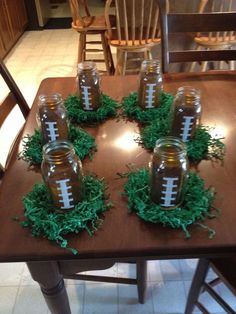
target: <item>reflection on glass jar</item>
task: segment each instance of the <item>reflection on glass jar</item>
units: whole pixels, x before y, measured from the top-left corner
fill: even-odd
[[[43,148],[43,160],[41,168],[44,181],[47,187],[53,201],[54,206],[58,209],[64,211],[69,210],[74,208],[77,203],[81,200],[82,194],[82,166],[81,162],[76,155],[73,147],[70,142],[61,140],[48,143]]]
[[[39,104],[38,119],[41,127],[43,138],[43,143],[45,144],[52,141],[64,139],[68,139],[68,128],[67,113],[62,98],[60,94],[53,94],[49,95],[39,95]]]
[[[145,60],[142,62],[140,76],[138,96],[138,100],[139,106],[143,108],[143,109],[147,109],[151,108],[158,107],[160,102],[160,92],[161,92],[163,88],[162,83],[162,76],[160,68],[160,64],[159,60],[151,59],[153,60]]]
[[[91,110],[89,111],[96,110],[101,104],[100,80],[100,79],[99,75],[97,71],[96,65],[94,62],[86,61],[88,62],[83,62],[78,64],[78,93],[81,100],[81,103],[84,110]]]
[[[152,201],[158,204],[165,209],[172,209],[176,207],[181,204],[182,200],[182,194],[183,186],[188,174],[188,160],[186,154],[186,148],[184,143],[178,138],[169,136],[171,137],[164,137],[157,140],[152,159],[151,166],[151,180],[150,178],[151,197]]]
[[[172,118],[171,129],[170,134],[177,137],[181,138],[182,141],[187,142],[193,135],[195,131],[196,127],[199,122],[201,114],[201,107],[200,94],[199,90],[197,90],[189,86],[184,87],[180,87],[177,91],[177,93],[173,103],[172,112]]]

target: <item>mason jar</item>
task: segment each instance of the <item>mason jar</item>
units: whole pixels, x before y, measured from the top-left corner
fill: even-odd
[[[84,61],[86,62],[79,63],[78,66],[78,93],[80,98],[81,104],[84,110],[92,111],[97,109],[100,107],[101,103],[100,80],[100,78],[95,63],[90,61]]]
[[[167,137],[163,137],[157,140],[155,147],[151,163],[150,176],[150,185],[151,197],[152,201],[160,205],[164,209],[172,209],[180,205],[182,201],[183,193],[183,187],[186,179],[188,175],[188,162],[186,148],[185,144],[178,138],[169,136]]]
[[[138,103],[141,108],[146,109],[157,107],[158,107],[160,103],[160,94],[163,89],[161,69],[160,68],[160,61],[155,59],[151,59],[153,60],[144,60],[142,63],[141,67],[139,83],[138,98]]]
[[[191,139],[194,134],[196,127],[199,123],[201,114],[201,106],[200,91],[190,86],[179,87],[173,103],[171,116],[172,114],[171,129],[170,134],[173,136],[179,137],[182,141],[186,142]]]
[[[45,144],[52,141],[64,139],[67,140],[68,138],[68,127],[67,112],[63,102],[63,100],[60,94],[52,94],[48,95],[39,95],[39,101],[38,120],[41,128],[43,139],[43,143]]]
[[[75,205],[81,200],[82,196],[82,181],[83,177],[82,170],[82,166],[81,162],[75,153],[73,146],[69,141],[61,140],[50,142],[43,146],[43,161],[41,166],[42,174],[44,181],[51,196],[54,205],[56,210],[65,211],[69,210],[74,209]]]

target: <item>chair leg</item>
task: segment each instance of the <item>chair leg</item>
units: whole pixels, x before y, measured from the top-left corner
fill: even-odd
[[[201,288],[204,282],[208,271],[209,265],[209,261],[206,259],[200,259],[197,266],[192,282],[188,295],[187,302],[184,314],[191,314],[198,299],[199,295],[201,291]]]
[[[201,70],[203,72],[205,72],[207,69],[208,61],[204,61],[203,63],[202,61]],[[208,47],[207,50],[210,50]]]
[[[86,61],[86,33],[84,33],[83,36],[83,47],[82,60],[83,62]]]
[[[124,52],[123,50],[122,68],[121,74],[124,75],[125,75],[126,71],[127,61],[127,54],[128,54],[126,50]]]
[[[107,40],[104,33],[101,33],[101,40],[103,49],[104,57],[106,68],[107,73],[110,75],[113,73],[111,71],[110,58],[108,50],[110,48],[108,44],[107,45]]]
[[[107,39],[106,42],[107,48],[109,59],[110,65],[110,69],[111,75],[114,75],[115,71],[114,63],[113,58],[111,51],[111,49],[110,44],[109,46]]]
[[[222,70],[223,70],[224,66],[224,61],[220,61],[219,64],[219,69]]]
[[[84,61],[85,49],[86,41],[86,37],[85,33],[80,33],[79,39],[78,54],[78,63],[82,62]]]
[[[68,296],[65,287],[63,277],[59,271],[58,262],[28,262],[27,265],[33,279],[38,282],[41,288],[42,293],[50,311],[53,314],[71,314]],[[33,314],[33,309],[32,312]]]
[[[150,50],[148,49],[147,51],[148,55],[148,59],[152,60],[152,54]]]
[[[197,62],[195,61],[191,63],[190,67],[189,72],[193,72],[195,69]],[[201,46],[197,45],[196,49],[197,51],[201,50]]]
[[[137,285],[139,302],[142,304],[144,304],[147,285],[147,261],[145,260],[141,260],[136,262],[136,269]]]
[[[121,49],[117,48],[117,60],[115,72],[115,75],[121,75],[121,69],[123,61],[122,62],[123,56],[123,51]]]
[[[204,72],[206,71],[207,67],[208,61],[203,61],[201,67],[201,71]]]
[[[144,59],[147,59],[145,60],[149,59],[148,50],[144,50],[143,54],[144,52]]]
[[[230,70],[234,70],[235,68],[233,59],[232,61],[229,61],[229,66]]]

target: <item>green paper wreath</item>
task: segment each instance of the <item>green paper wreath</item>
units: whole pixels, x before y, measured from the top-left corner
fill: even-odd
[[[23,138],[23,151],[19,154],[19,158],[27,162],[31,165],[37,165],[41,164],[42,160],[42,149],[43,145],[42,134],[40,130],[35,130],[35,133],[32,135],[28,135]],[[92,136],[82,129],[80,128],[76,128],[70,125],[69,130],[69,139],[72,143],[74,147],[76,154],[82,161],[88,154],[91,159],[92,154],[96,149],[96,145],[95,140]]]
[[[186,143],[187,149],[187,154],[189,159],[193,162],[198,162],[204,159],[207,160],[218,160],[223,161],[225,153],[225,146],[221,140],[223,138],[214,138],[210,132],[212,128],[201,125],[197,127],[193,138]],[[156,142],[160,137],[167,136],[169,132],[169,120],[160,119],[155,121],[149,126],[141,130],[140,135],[136,140],[139,143],[143,145],[146,149],[153,150]]]
[[[81,102],[79,97],[75,95],[71,95],[66,98],[64,102],[66,109],[67,109],[68,117],[71,123],[78,124],[83,124],[96,123],[101,122],[108,118],[116,116],[118,107],[119,107],[117,102],[110,97],[106,95],[102,94],[101,96],[102,100],[102,105],[95,111],[88,111],[83,109],[81,105]]]
[[[66,248],[72,251],[73,254],[78,254],[77,249],[68,247],[68,242],[65,237],[67,235],[73,233],[77,234],[85,229],[91,237],[101,224],[103,220],[98,216],[109,209],[112,205],[110,202],[107,202],[107,197],[105,192],[106,186],[103,180],[90,175],[84,177],[83,182],[83,200],[76,205],[75,209],[64,213],[60,213],[48,210],[53,206],[44,183],[36,184],[31,192],[30,192],[24,197],[23,202],[25,209],[24,215],[26,220],[20,222],[22,226],[30,228],[33,236],[37,237],[42,236],[51,241],[55,241],[59,244],[61,248]]]
[[[123,110],[123,115],[129,118],[129,119],[133,119],[141,123],[141,124],[145,124],[149,123],[158,118],[160,119],[167,118],[169,114],[170,108],[172,104],[173,100],[173,96],[172,95],[165,92],[160,93],[160,105],[159,107],[143,110],[138,104],[138,92],[134,92],[129,95],[123,98],[122,102]]]
[[[139,217],[147,222],[156,223],[176,229],[180,228],[184,231],[186,238],[190,238],[190,233],[187,228],[192,224],[196,224],[208,230],[210,238],[214,236],[215,232],[204,224],[203,224],[198,221],[202,221],[206,218],[212,218],[216,217],[216,213],[214,214],[212,210],[212,204],[215,197],[215,191],[211,188],[206,189],[204,186],[204,181],[196,173],[190,172],[183,192],[184,198],[181,206],[172,210],[164,210],[158,205],[152,202],[150,198],[149,173],[146,168],[143,168],[128,174],[128,180],[124,187],[124,193],[128,198],[128,208],[130,212],[135,212]]]
[[[144,110],[137,104],[137,93],[136,91],[123,99],[123,112],[124,116],[135,120],[147,127],[141,128],[140,135],[135,140],[149,150],[153,150],[157,140],[161,137],[169,135],[170,123],[170,110],[174,97],[168,93],[162,92],[160,95],[160,107]],[[194,162],[198,162],[204,159],[217,160],[223,161],[225,152],[225,146],[222,141],[222,138],[213,137],[210,132],[213,128],[202,125],[198,126],[192,139],[187,142],[187,153],[190,160]]]

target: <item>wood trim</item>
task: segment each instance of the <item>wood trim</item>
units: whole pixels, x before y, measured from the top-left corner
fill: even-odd
[[[28,116],[30,109],[21,92],[16,84],[13,79],[11,75],[8,70],[0,58],[0,73],[2,76],[4,80],[14,96],[21,110],[24,117],[25,118]]]
[[[223,31],[232,31],[236,30],[236,12],[230,13],[227,12],[223,13],[217,13],[211,14],[213,13],[193,14],[168,14],[168,29],[169,33],[186,33],[186,31],[191,32],[200,32]],[[219,20],[224,21],[224,23],[219,23]]]
[[[9,114],[16,105],[16,100],[12,92],[10,92],[1,104],[0,107],[0,128],[1,128],[5,120]]]
[[[210,61],[231,60],[236,60],[236,50],[211,50],[205,51],[207,50],[201,51],[194,51],[190,50],[188,51],[178,51],[170,52],[168,53],[169,57],[169,61],[170,63],[179,62],[183,62],[201,61],[205,61],[206,59]]]

